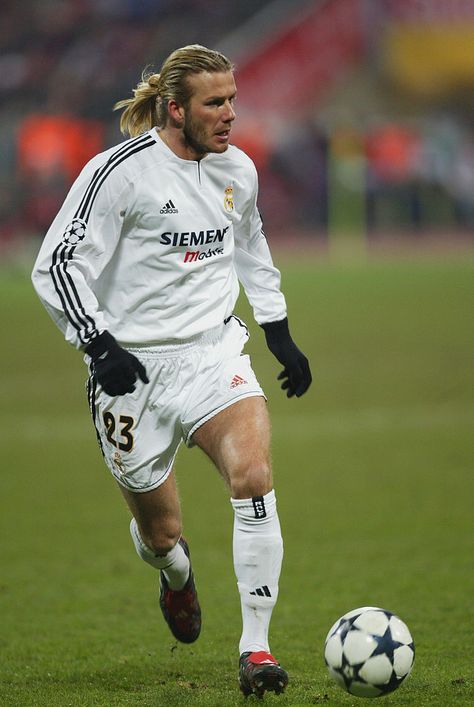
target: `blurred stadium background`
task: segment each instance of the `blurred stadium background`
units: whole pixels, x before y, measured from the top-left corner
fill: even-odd
[[[158,69],[164,57],[177,46],[197,42],[221,49],[236,62],[239,93],[234,142],[250,153],[259,168],[261,184],[260,204],[269,236],[295,244],[312,242],[322,247],[339,235],[368,238],[371,244],[382,245],[395,239],[470,243],[474,217],[474,0],[241,0],[234,2],[203,0],[3,0],[0,33],[0,252],[3,260],[31,243],[35,249],[63,200],[66,190],[87,159],[121,139],[113,103],[129,95],[146,65]]]

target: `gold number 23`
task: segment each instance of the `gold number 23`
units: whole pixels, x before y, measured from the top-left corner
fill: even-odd
[[[130,430],[133,426],[134,422],[134,418],[124,415],[120,415],[119,420],[120,429],[117,440],[114,435],[117,425],[116,420],[113,414],[109,412],[104,412],[103,418],[106,429],[107,440],[116,447],[125,452],[130,452],[133,447],[134,439]]]

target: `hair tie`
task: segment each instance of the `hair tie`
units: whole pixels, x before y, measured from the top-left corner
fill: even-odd
[[[149,86],[153,88],[154,89],[159,89],[160,79],[160,75],[159,73],[157,74],[152,74],[147,78]]]

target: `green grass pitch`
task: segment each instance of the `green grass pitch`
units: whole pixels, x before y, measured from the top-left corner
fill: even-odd
[[[273,425],[273,461],[286,552],[278,602],[272,623],[271,647],[291,676],[286,695],[264,697],[267,705],[361,705],[361,699],[347,695],[330,681],[323,662],[323,643],[329,627],[344,612],[362,605],[379,605],[400,615],[413,632],[417,651],[413,673],[397,692],[382,699],[384,705],[474,705],[472,658],[474,646],[473,578],[474,404],[474,257],[468,256],[383,260],[349,265],[279,257],[294,337],[311,360],[315,383],[304,399],[287,401],[275,381],[279,366],[264,349],[262,332],[253,324],[249,348],[256,371],[268,395]],[[176,468],[184,512],[184,529],[191,545],[204,619],[202,637],[192,646],[176,645],[164,624],[157,604],[157,576],[136,556],[128,533],[128,512],[102,461],[89,417],[84,387],[85,371],[81,355],[66,345],[31,290],[28,275],[0,272],[0,311],[3,333],[0,350],[1,410],[0,704],[5,707],[226,706],[246,704],[236,685],[240,612],[231,559],[232,512],[223,483],[199,450],[181,450]],[[248,307],[242,302],[239,312],[249,321]]]

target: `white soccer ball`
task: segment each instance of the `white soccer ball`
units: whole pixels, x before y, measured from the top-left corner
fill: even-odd
[[[342,616],[331,628],[326,638],[324,656],[330,674],[337,684],[351,694],[362,697],[375,697],[389,693],[398,688],[412,670],[415,654],[414,642],[409,630],[403,621],[391,612],[377,607],[363,607],[351,611]]]

